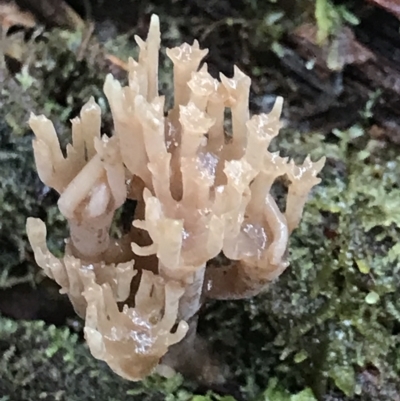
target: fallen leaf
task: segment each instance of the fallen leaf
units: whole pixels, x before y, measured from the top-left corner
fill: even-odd
[[[14,3],[0,1],[0,24],[6,32],[11,26],[19,25],[28,28],[32,28],[36,26],[37,22],[34,16],[29,12],[23,11]]]

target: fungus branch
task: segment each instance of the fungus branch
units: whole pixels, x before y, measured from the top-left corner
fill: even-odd
[[[250,117],[249,104],[250,78],[236,67],[232,79],[221,75],[220,82],[210,76],[206,64],[199,68],[207,50],[202,50],[197,42],[166,50],[174,66],[174,107],[167,113],[164,109],[164,98],[158,94],[158,54],[160,46],[159,19],[152,15],[147,41],[136,38],[140,51],[138,61],[129,59],[129,83],[125,88],[110,75],[105,79],[104,90],[110,104],[116,134],[110,138],[100,134],[100,107],[91,99],[82,109],[80,118],[72,120],[72,144],[68,145],[64,157],[52,123],[43,116],[31,116],[30,124],[36,136],[33,145],[38,173],[43,182],[60,192],[58,204],[69,225],[70,235],[63,259],[56,259],[47,249],[45,224],[37,219],[28,219],[27,231],[37,262],[49,277],[53,278],[69,296],[77,312],[86,318],[85,336],[94,356],[105,361],[120,375],[136,381],[151,373],[171,345],[184,339],[190,323],[191,333],[195,332],[196,314],[205,298],[236,299],[255,295],[289,266],[286,258],[289,235],[299,223],[308,194],[319,181],[317,176],[324,164],[324,158],[314,164],[308,156],[301,166],[267,150],[270,143],[279,133],[283,99],[278,97],[271,112]],[[137,201],[135,217],[127,242],[111,238],[109,232],[115,212],[128,197]],[[290,181],[285,212],[280,210],[270,191],[275,181],[283,175]],[[209,262],[222,252],[231,261],[228,267],[218,267]],[[231,108],[232,134],[224,133],[224,111]],[[188,334],[184,350],[194,337]],[[134,275],[139,284],[130,284]]]

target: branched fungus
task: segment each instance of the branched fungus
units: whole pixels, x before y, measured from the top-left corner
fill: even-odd
[[[28,219],[27,231],[37,262],[70,298],[78,314],[86,319],[85,335],[93,356],[107,362],[114,371],[127,379],[138,380],[151,373],[163,359],[168,362],[168,348],[175,343],[192,341],[196,323],[196,315],[206,298],[237,299],[256,295],[289,266],[286,257],[289,236],[299,223],[309,191],[320,181],[316,176],[324,165],[324,158],[314,164],[308,157],[301,166],[268,150],[271,140],[279,133],[282,98],[278,97],[271,113],[250,117],[249,105],[250,78],[236,67],[232,79],[221,75],[219,82],[208,73],[206,64],[200,65],[207,51],[201,50],[197,42],[166,50],[174,66],[174,106],[167,114],[164,109],[164,98],[158,94],[158,57],[160,45],[159,19],[152,15],[147,41],[136,38],[140,50],[139,61],[129,60],[129,84],[125,88],[109,74],[103,87],[112,111],[115,133],[112,137],[100,136],[100,108],[92,98],[83,108],[80,118],[72,120],[72,144],[68,145],[64,157],[52,123],[43,116],[32,116],[29,123],[36,136],[33,145],[37,168],[41,180],[61,194],[57,205],[69,224],[70,236],[62,259],[55,258],[47,249],[45,224],[37,219]],[[110,228],[116,211],[127,199],[136,200],[135,216],[131,231],[121,238],[115,239],[110,236]],[[281,211],[270,191],[275,181],[283,175],[289,180],[286,211]],[[232,117],[232,134],[224,132],[224,111],[230,108]],[[227,266],[219,266],[212,260],[222,253],[232,262]]]

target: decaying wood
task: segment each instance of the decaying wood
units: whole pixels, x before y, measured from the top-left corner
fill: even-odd
[[[398,18],[400,18],[400,4],[398,0],[367,0],[371,3],[379,6],[385,9],[389,12],[396,16]]]
[[[370,121],[387,139],[400,144],[400,52],[399,19],[379,8],[373,7],[360,15],[360,25],[353,27],[345,27],[332,38],[330,42],[321,47],[317,46],[315,38],[315,28],[306,25],[297,29],[288,36],[284,46],[284,55],[281,59],[286,74],[295,82],[296,90],[291,100],[292,104],[300,103],[300,107],[290,107],[290,119],[291,123],[305,130],[316,129],[327,132],[333,128],[345,128],[360,120],[360,115],[364,113],[370,100],[375,99],[370,110]]]

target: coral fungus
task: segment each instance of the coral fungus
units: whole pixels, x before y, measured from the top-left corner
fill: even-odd
[[[174,107],[166,114],[164,110],[164,98],[158,94],[158,57],[160,45],[159,19],[153,15],[147,40],[136,38],[140,51],[139,60],[129,60],[129,86],[123,87],[109,74],[103,87],[111,107],[115,131],[113,137],[101,136],[100,108],[92,98],[82,109],[80,118],[72,119],[72,144],[68,145],[64,157],[52,123],[46,117],[32,115],[29,122],[36,136],[32,144],[40,180],[60,193],[58,207],[69,223],[70,235],[62,260],[53,256],[46,247],[46,228],[41,220],[30,218],[27,223],[27,231],[37,262],[71,299],[77,313],[86,319],[85,335],[92,354],[108,363],[115,372],[128,379],[137,380],[153,372],[173,344],[192,340],[196,325],[196,314],[206,298],[223,299],[243,298],[254,295],[283,272],[288,265],[286,254],[290,233],[298,225],[309,190],[320,181],[316,176],[324,165],[324,158],[313,164],[309,158],[300,166],[268,150],[271,140],[279,133],[282,98],[278,97],[271,112],[250,117],[249,106],[250,78],[236,67],[232,79],[222,75],[219,82],[208,73],[206,64],[200,65],[207,52],[196,43],[166,50],[174,65]],[[110,228],[116,211],[127,199],[136,200],[135,218],[130,232],[120,238],[110,237]],[[281,211],[270,192],[273,182],[285,175],[289,184],[286,211]],[[232,134],[224,131],[224,111],[230,108],[232,117]],[[231,262],[226,266],[220,266],[212,260],[222,252]]]

